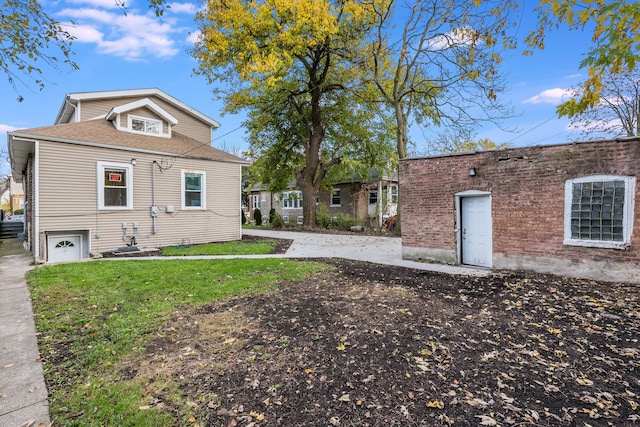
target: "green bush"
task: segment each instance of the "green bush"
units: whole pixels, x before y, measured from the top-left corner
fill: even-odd
[[[275,208],[271,208],[269,212],[269,223],[273,224],[275,218],[277,214]]]
[[[241,208],[241,223],[242,225],[246,224],[246,217],[244,212]]]
[[[16,215],[24,214],[24,209],[19,209],[15,210],[13,214]]]
[[[282,216],[278,213],[274,211],[274,213],[273,218],[271,222],[272,228],[280,228],[284,226],[284,220]]]
[[[262,225],[262,216],[261,211],[259,208],[255,208],[253,212],[255,223],[256,226],[258,226]]]
[[[349,214],[343,213],[339,213],[335,216],[337,217],[336,222],[339,228],[346,229],[344,230],[349,230],[352,226],[356,225],[356,221]]]
[[[323,228],[330,228],[332,224],[331,223],[331,216],[329,212],[329,209],[327,205],[321,202],[316,208],[316,225],[317,225]]]

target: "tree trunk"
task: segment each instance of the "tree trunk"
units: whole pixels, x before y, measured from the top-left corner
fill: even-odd
[[[406,116],[402,110],[402,107],[400,103],[396,103],[394,106],[396,122],[396,133],[398,158],[399,160],[407,157],[407,123]]]

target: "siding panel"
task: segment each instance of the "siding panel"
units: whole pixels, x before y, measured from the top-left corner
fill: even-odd
[[[211,144],[211,129],[208,124],[191,115],[156,96],[148,97],[155,103],[173,116],[178,120],[178,124],[172,128],[174,131],[197,140],[206,144]],[[97,100],[84,100],[79,103],[81,117],[81,121],[89,120],[98,117],[104,117],[112,108],[142,99],[139,97],[123,97]]]
[[[193,243],[237,240],[241,238],[240,213],[241,196],[240,191],[241,165],[212,161],[165,157],[136,153],[136,164],[133,168],[133,210],[121,211],[97,210],[97,161],[130,163],[133,154],[123,150],[77,146],[71,144],[40,142],[40,231],[91,230],[91,252],[104,252],[123,246],[129,239],[123,239],[122,223],[127,223],[126,237],[132,235],[134,221],[138,226],[136,236],[139,247],[158,247],[181,244],[184,238]],[[206,211],[181,211],[181,169],[195,169],[206,171]],[[156,204],[159,208],[157,220],[157,232],[153,234],[153,221],[150,215],[152,200],[152,170],[154,160],[165,167],[161,172],[156,165],[155,177],[156,181],[155,190]],[[166,206],[174,206],[174,213],[166,213]]]

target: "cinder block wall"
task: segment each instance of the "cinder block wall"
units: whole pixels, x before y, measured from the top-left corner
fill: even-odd
[[[444,262],[456,262],[455,205],[455,194],[467,190],[490,191],[492,199],[493,268],[525,269],[601,279],[640,282],[640,139],[624,141],[601,141],[549,146],[528,147],[461,155],[402,160],[400,166],[400,193],[403,251],[406,258],[431,257]],[[620,175],[637,177],[634,216],[634,227],[631,247],[626,250],[567,246],[563,244],[564,228],[564,188],[566,180],[590,175]],[[476,167],[477,176],[469,177],[469,170]]]

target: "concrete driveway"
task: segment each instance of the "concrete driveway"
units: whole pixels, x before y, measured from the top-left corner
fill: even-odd
[[[340,258],[370,262],[378,264],[392,265],[424,270],[455,274],[479,276],[487,276],[491,271],[486,269],[462,266],[455,266],[411,261],[402,259],[402,242],[400,237],[387,237],[352,234],[344,235],[320,233],[294,232],[271,230],[249,229],[243,229],[243,234],[255,236],[288,239],[294,240],[286,254],[287,258]]]

